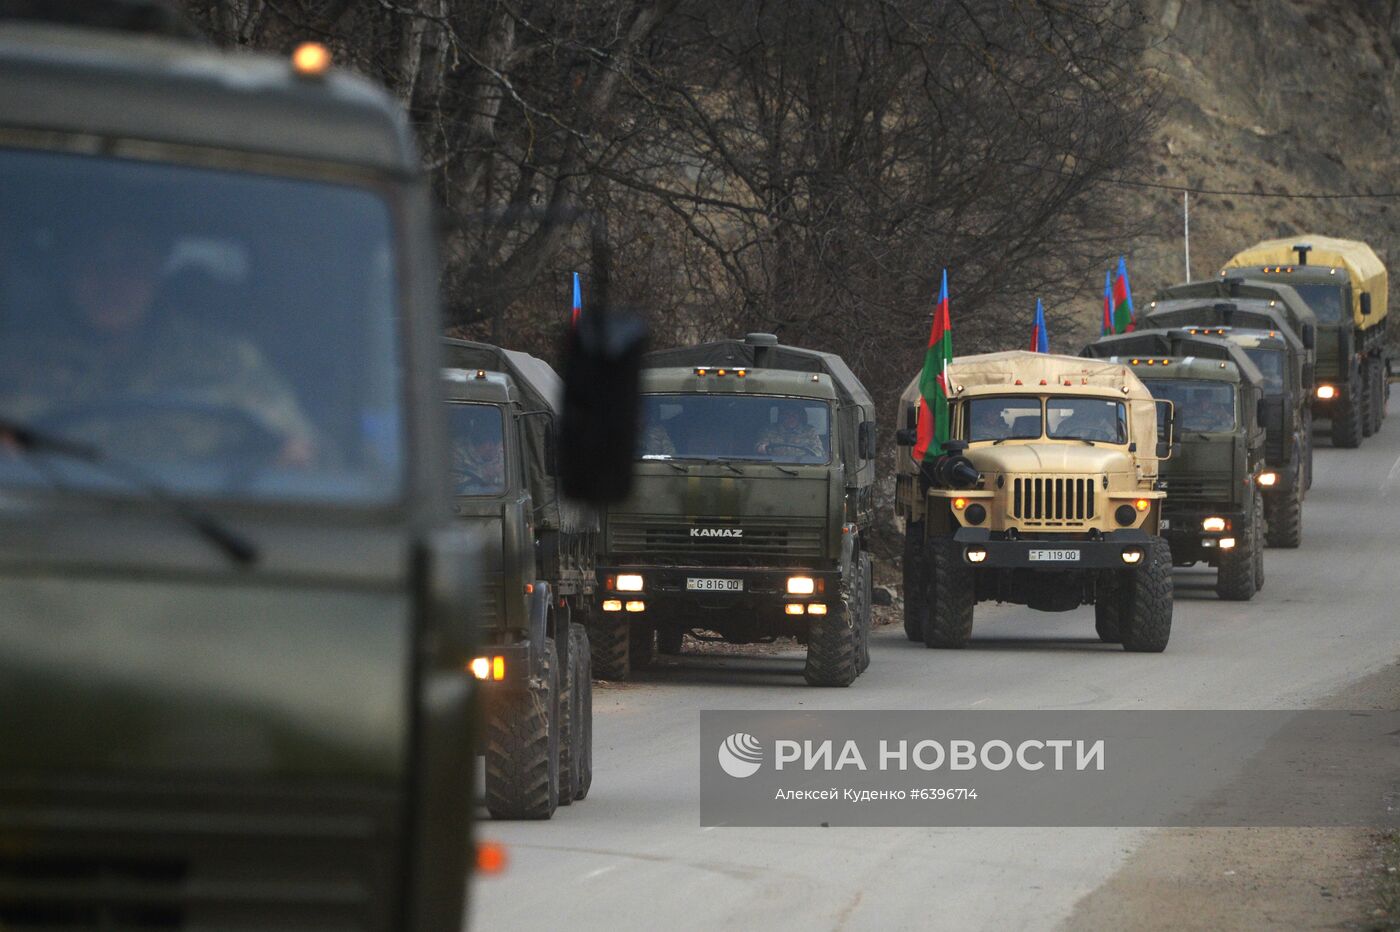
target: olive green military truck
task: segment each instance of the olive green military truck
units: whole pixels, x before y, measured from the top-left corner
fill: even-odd
[[[439,371],[437,265],[430,200],[408,124],[393,97],[311,54],[297,60],[225,53],[183,40],[47,24],[0,22],[0,524],[0,927],[86,929],[459,928],[468,850],[470,539],[451,525]]]
[[[1266,471],[1265,450],[1263,376],[1237,343],[1182,331],[1140,330],[1133,333],[1103,338],[1085,349],[1086,355],[1131,367],[1155,398],[1172,402],[1176,413],[1175,438],[1180,447],[1162,468],[1158,485],[1168,494],[1162,510],[1162,533],[1170,545],[1173,562],[1180,567],[1202,562],[1217,569],[1216,595],[1225,600],[1250,600],[1264,583],[1265,512],[1260,475]]]
[[[945,454],[928,463],[915,463],[908,449],[916,440],[919,389],[917,377],[902,394],[895,510],[905,529],[905,634],[931,648],[961,648],[971,635],[977,601],[1008,602],[1055,613],[1094,603],[1099,635],[1131,651],[1161,652],[1169,641],[1172,617],[1171,553],[1159,529],[1164,494],[1156,487],[1160,461],[1171,456],[1172,405],[1156,402],[1130,366],[1075,357],[1015,351],[963,357],[947,367],[952,437]]]
[[[771,334],[752,334],[747,337],[648,353],[642,375],[642,440],[637,451],[636,486],[630,498],[607,509],[598,571],[600,608],[591,627],[595,675],[618,679],[651,662],[657,639],[663,651],[677,652],[685,634],[743,644],[791,636],[807,646],[805,677],[811,685],[848,686],[868,663],[872,565],[866,535],[872,521],[876,439],[873,402],[849,368],[837,356],[778,344]]]
[[[1140,320],[1140,329],[1184,329],[1188,334],[1217,337],[1239,345],[1263,376],[1262,422],[1265,429],[1265,468],[1257,478],[1264,493],[1268,546],[1294,548],[1301,544],[1303,500],[1311,483],[1313,458],[1310,378],[1312,373],[1305,348],[1281,317],[1268,308],[1251,310],[1240,307],[1239,302],[1203,302],[1169,300],[1152,304]]]
[[[1250,280],[1284,283],[1296,289],[1317,316],[1316,366],[1312,405],[1316,415],[1331,418],[1333,445],[1351,448],[1380,428],[1389,392],[1385,356],[1388,284],[1387,268],[1364,242],[1303,234],[1294,238],[1263,241],[1237,254],[1224,264],[1224,273]]]
[[[445,339],[444,389],[448,403],[454,511],[459,521],[475,530],[495,568],[479,588],[474,612],[480,641],[469,668],[481,683],[482,723],[480,750],[485,762],[485,804],[496,818],[549,818],[556,807],[586,797],[592,778],[592,694],[590,655],[584,623],[592,604],[598,523],[596,512],[562,497],[557,483],[556,428],[563,385],[552,368],[539,358],[485,344]]]

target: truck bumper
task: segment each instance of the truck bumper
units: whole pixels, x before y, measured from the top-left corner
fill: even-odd
[[[650,613],[678,609],[713,610],[719,612],[739,610],[767,611],[782,614],[806,614],[809,607],[815,604],[827,606],[841,597],[839,571],[792,567],[678,566],[615,565],[599,568],[596,608],[609,615],[633,617],[642,621]],[[617,588],[619,577],[640,575],[643,588],[624,590]],[[794,577],[811,579],[811,591],[788,592],[788,581]],[[803,606],[802,612],[786,609],[790,604]]]
[[[981,528],[961,528],[954,535],[954,541],[961,546],[963,559],[976,568],[996,568],[1059,571],[1125,569],[1142,564],[1153,537],[1138,529],[1112,530],[1096,540],[1070,538],[1062,539],[992,539],[989,529]]]

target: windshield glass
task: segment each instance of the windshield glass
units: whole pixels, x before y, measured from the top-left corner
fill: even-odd
[[[1047,436],[1052,439],[1070,439],[1114,443],[1127,443],[1126,411],[1123,403],[1113,400],[1094,398],[1067,398],[1057,397],[1048,399],[1046,409],[1048,429]]]
[[[454,495],[502,495],[506,490],[505,474],[503,420],[501,409],[493,405],[466,403],[448,403],[449,429],[452,447],[451,461]]]
[[[1177,431],[1214,432],[1234,430],[1236,422],[1235,409],[1235,387],[1229,383],[1198,380],[1156,380],[1144,379],[1144,383],[1156,399],[1173,401]]]
[[[643,396],[642,426],[638,455],[639,459],[696,459],[746,460],[801,464],[823,464],[830,461],[830,405],[822,400],[750,395],[652,394]]]
[[[377,192],[344,185],[54,152],[0,150],[0,417],[95,447],[108,456],[138,467],[154,481],[177,493],[225,498],[388,501],[399,495],[402,469],[393,241],[389,209]],[[71,460],[0,455],[0,485],[52,482],[71,487],[123,487],[112,475]]]
[[[1264,394],[1278,394],[1284,392],[1285,362],[1283,350],[1255,347],[1245,349],[1246,354],[1264,376]]]
[[[1335,324],[1341,322],[1343,315],[1343,297],[1342,288],[1338,285],[1318,283],[1290,283],[1313,311],[1321,324]]]
[[[1012,439],[1037,439],[1042,436],[1041,421],[1041,403],[1038,397],[987,397],[971,399],[968,403],[968,423],[967,438],[969,442],[990,441]]]

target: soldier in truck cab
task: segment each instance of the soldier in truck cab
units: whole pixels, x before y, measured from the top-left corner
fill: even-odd
[[[807,421],[800,405],[787,405],[780,409],[777,423],[764,429],[756,446],[757,453],[779,456],[822,457],[825,453],[820,435]]]

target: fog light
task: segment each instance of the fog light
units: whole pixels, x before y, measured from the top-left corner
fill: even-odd
[[[602,608],[604,612],[617,612],[622,611],[623,606],[621,601],[616,599],[610,599],[602,601]]]
[[[1336,391],[1335,386],[1325,385],[1318,385],[1316,389],[1316,397],[1321,400],[1332,400],[1336,395]]]
[[[619,574],[616,579],[615,587],[617,591],[630,592],[639,592],[643,590],[643,577],[638,574]]]
[[[1275,485],[1278,479],[1276,472],[1262,472],[1258,477],[1258,483],[1264,487],[1271,487]]]
[[[1143,552],[1139,549],[1134,548],[1123,551],[1121,557],[1125,564],[1134,565],[1140,562],[1143,556]]]
[[[1233,549],[1236,543],[1235,539],[1226,537],[1219,540],[1219,545],[1220,549]]]
[[[1202,523],[1203,530],[1209,532],[1219,532],[1226,530],[1226,522],[1224,518],[1216,516],[1212,516],[1204,519]]]
[[[1125,526],[1133,524],[1136,520],[1136,512],[1133,506],[1125,503],[1117,507],[1115,511],[1115,518],[1118,523]]]
[[[813,603],[807,606],[807,613],[813,615],[825,615],[827,612],[827,606],[823,603]]]
[[[800,615],[805,613],[805,605],[798,603],[789,603],[785,605],[785,613],[789,615]]]
[[[978,548],[971,548],[966,551],[967,560],[972,563],[980,563],[984,562],[987,556],[987,550]]]
[[[982,504],[975,503],[968,506],[963,515],[969,524],[980,524],[985,520],[987,515],[986,509]]]
[[[805,576],[793,576],[787,578],[786,587],[787,594],[798,595],[810,595],[814,593],[815,589],[815,583],[813,578]]]
[[[640,600],[633,600],[625,602],[625,610],[630,613],[639,613],[645,611],[645,602]]]

